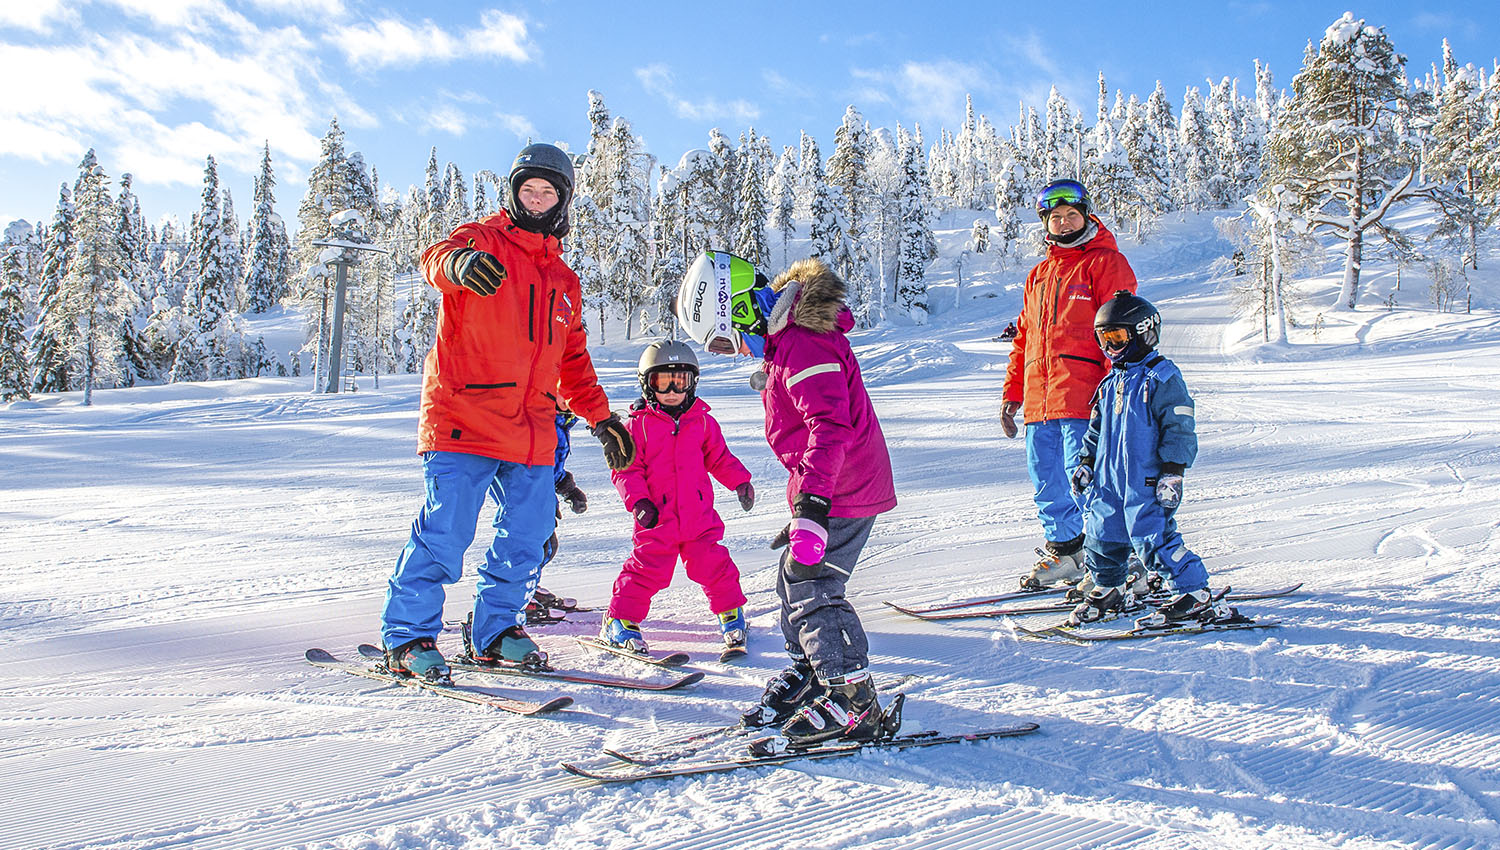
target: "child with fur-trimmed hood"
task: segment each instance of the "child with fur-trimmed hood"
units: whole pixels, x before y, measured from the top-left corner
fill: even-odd
[[[763,700],[745,716],[752,725],[782,724],[782,733],[794,747],[834,738],[872,738],[881,734],[882,716],[868,669],[868,643],[860,619],[845,597],[845,587],[878,515],[896,506],[891,464],[882,430],[846,334],[855,324],[845,301],[846,285],[822,260],[810,259],[795,263],[770,284],[778,295],[767,319],[763,399],[767,442],[790,475],[787,492],[793,518],[773,546],[785,545],[778,573],[782,630],[793,664],[770,682]]]

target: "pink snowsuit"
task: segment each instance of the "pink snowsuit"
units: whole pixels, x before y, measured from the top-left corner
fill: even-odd
[[[689,578],[702,586],[714,614],[737,608],[745,603],[737,567],[721,542],[726,528],[714,508],[711,476],[731,491],[752,478],[750,472],[729,450],[720,427],[706,402],[698,399],[676,420],[656,405],[635,404],[626,423],[638,449],[634,462],[627,468],[610,475],[628,510],[645,497],[659,509],[658,523],[648,530],[636,522],[632,538],[634,547],[614,585],[608,616],[638,622],[646,618],[654,595],[669,585],[679,555]]]

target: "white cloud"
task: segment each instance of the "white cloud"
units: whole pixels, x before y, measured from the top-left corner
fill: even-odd
[[[705,121],[728,119],[743,123],[758,119],[761,111],[753,104],[740,98],[725,102],[713,97],[702,97],[692,98],[681,96],[677,93],[675,77],[668,66],[660,62],[636,69],[637,79],[647,92],[665,101],[678,117],[692,120]]]
[[[951,126],[961,122],[965,113],[965,95],[987,93],[993,89],[993,72],[985,67],[949,60],[939,60],[931,62],[910,61],[893,70],[851,69],[851,76],[859,83],[854,94],[858,103],[883,103],[915,116],[923,122],[936,122]]]
[[[252,5],[264,11],[287,15],[306,20],[326,20],[340,18],[345,14],[346,10],[343,0],[248,0]]]
[[[78,18],[76,11],[63,7],[64,0],[5,0],[0,6],[0,28],[15,28],[38,32],[48,32],[56,25],[69,26],[76,23]]]
[[[538,131],[531,121],[525,116],[507,113],[496,113],[496,118],[502,126],[511,132],[520,140],[537,137]]]
[[[489,9],[480,16],[480,29],[457,36],[449,34],[430,20],[413,25],[397,18],[385,18],[374,22],[344,27],[326,36],[327,40],[343,53],[352,65],[362,68],[375,68],[416,65],[425,62],[446,62],[467,56],[492,57],[524,63],[534,59],[535,49],[526,39],[527,25],[520,17]]]

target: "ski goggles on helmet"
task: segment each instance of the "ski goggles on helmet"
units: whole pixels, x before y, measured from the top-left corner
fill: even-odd
[[[1121,349],[1129,344],[1134,335],[1133,329],[1123,326],[1109,326],[1096,329],[1096,335],[1102,349]]]
[[[1088,206],[1088,196],[1085,187],[1079,182],[1072,180],[1060,180],[1048,185],[1038,196],[1036,204],[1037,211],[1040,216],[1045,217],[1051,210],[1060,205],[1067,205],[1077,207]]]
[[[697,375],[691,371],[685,370],[662,369],[650,372],[647,377],[647,386],[653,391],[659,393],[684,393],[689,392],[695,387]]]

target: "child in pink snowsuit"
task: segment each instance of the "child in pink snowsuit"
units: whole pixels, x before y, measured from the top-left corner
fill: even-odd
[[[744,511],[754,506],[750,472],[729,450],[720,427],[704,401],[695,397],[698,364],[691,348],[678,341],[655,342],[642,356],[638,372],[643,395],[631,408],[627,426],[639,450],[629,467],[611,473],[612,482],[635,519],[632,554],[625,560],[605,616],[601,639],[643,653],[646,648],[637,624],[647,616],[653,596],[669,585],[679,556],[689,578],[701,585],[729,646],[742,646],[745,638],[744,597],[737,567],[721,542],[726,528],[715,509],[710,475],[723,486],[736,492]]]

